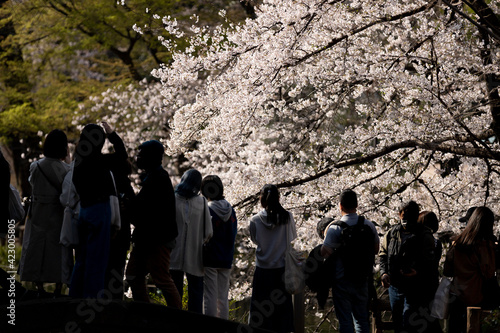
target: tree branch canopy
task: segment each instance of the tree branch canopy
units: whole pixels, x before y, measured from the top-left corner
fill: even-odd
[[[451,153],[468,157],[490,159],[500,161],[500,151],[495,151],[493,156],[491,151],[484,148],[459,146],[451,144],[446,144],[443,142],[454,140],[461,143],[469,142],[470,143],[478,139],[486,140],[496,134],[491,130],[487,130],[477,136],[457,136],[453,138],[442,139],[436,142],[423,142],[416,140],[408,140],[390,145],[370,154],[333,162],[331,166],[321,170],[314,174],[302,178],[290,180],[275,184],[279,188],[291,188],[312,182],[331,173],[336,169],[340,169],[361,164],[368,163],[376,159],[387,155],[399,150],[412,148],[416,148],[433,152]],[[254,203],[259,194],[257,193],[233,205],[236,207],[241,207],[245,206],[250,202]]]
[[[318,208],[315,218],[330,213],[324,203],[336,197],[343,189],[355,186],[363,203],[376,207],[375,217],[383,221],[403,199],[414,199],[425,205],[438,205],[440,214],[449,217],[475,203],[497,205],[489,199],[495,191],[500,195],[495,163],[500,159],[497,124],[498,88],[494,83],[500,72],[496,35],[496,19],[490,15],[500,13],[500,6],[497,2],[469,1],[469,5],[477,16],[441,1],[408,0],[393,2],[380,0],[340,1],[319,1],[266,0],[256,11],[256,18],[244,24],[201,33],[190,40],[191,51],[175,51],[173,63],[154,72],[163,84],[162,95],[177,109],[170,125],[172,132],[166,141],[170,154],[182,153],[189,167],[195,167],[204,173],[218,174],[225,183],[227,198],[246,213],[252,209],[260,189],[266,183],[277,184],[283,191],[284,205],[293,209]],[[188,88],[192,95],[182,94]],[[489,172],[487,162],[494,167]]]

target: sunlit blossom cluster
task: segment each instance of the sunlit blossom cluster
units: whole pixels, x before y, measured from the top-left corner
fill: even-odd
[[[204,174],[218,174],[224,182],[226,198],[237,207],[243,236],[249,215],[260,209],[256,196],[265,183],[279,184],[283,205],[294,213],[298,229],[297,249],[307,251],[321,241],[315,233],[316,223],[324,216],[338,217],[338,195],[343,189],[352,188],[359,194],[359,211],[377,224],[381,235],[397,220],[396,208],[404,201],[412,199],[418,202],[423,210],[432,210],[440,217],[442,231],[458,232],[461,226],[458,220],[470,206],[487,205],[500,215],[500,192],[498,155],[499,148],[490,129],[492,119],[488,97],[491,92],[484,79],[488,74],[500,75],[498,40],[491,39],[487,47],[476,26],[439,1],[407,0],[398,1],[364,0],[345,1],[293,0],[266,0],[258,9],[256,18],[237,25],[231,23],[209,30],[205,27],[193,28],[194,35],[187,50],[175,51],[175,43],[165,43],[174,53],[173,62],[152,72],[161,82],[161,87],[143,89],[136,105],[132,90],[106,93],[117,94],[116,105],[107,103],[107,95],[100,97],[98,105],[135,113],[137,118],[113,119],[127,130],[126,140],[131,144],[153,133],[167,144],[170,155],[183,153],[189,165],[197,168]],[[162,19],[169,32],[177,34],[175,17]],[[251,253],[251,244],[242,236],[238,253]],[[241,259],[235,264],[243,276],[250,265]],[[490,61],[487,65],[481,54],[488,47]],[[492,2],[489,7],[499,15],[499,3]],[[238,286],[248,286],[243,278]],[[160,127],[168,123],[168,131]],[[242,292],[240,287],[232,296]]]

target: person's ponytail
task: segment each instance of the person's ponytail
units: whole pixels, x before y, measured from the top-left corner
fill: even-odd
[[[276,225],[287,224],[290,218],[288,211],[284,209],[281,205],[279,201],[279,193],[278,189],[275,185],[267,184],[262,188],[260,197],[262,206],[267,210],[268,216],[270,222]]]

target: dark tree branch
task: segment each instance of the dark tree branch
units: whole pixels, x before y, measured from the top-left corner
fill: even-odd
[[[354,35],[364,31],[378,24],[397,21],[402,19],[416,14],[427,10],[432,7],[436,4],[437,0],[434,0],[427,4],[418,8],[396,15],[388,17],[383,17],[370,23],[366,25],[353,30],[350,34],[346,34],[340,37],[334,39],[324,46],[313,52],[309,53],[302,57],[298,59],[293,64],[289,64],[285,67],[290,67],[295,66],[307,60],[312,57],[317,55],[331,48],[341,42],[345,40],[352,35]]]
[[[482,133],[473,137],[465,135],[457,135],[430,142],[426,142],[419,140],[407,140],[392,144],[382,148],[377,151],[367,154],[333,162],[330,166],[323,169],[312,175],[307,176],[303,178],[288,180],[275,185],[279,188],[289,188],[305,184],[314,181],[331,173],[336,169],[367,163],[389,154],[395,151],[403,149],[416,148],[436,152],[451,153],[455,155],[488,159],[500,161],[500,152],[494,151],[479,147],[468,147],[464,145],[459,146],[448,143],[450,141],[457,143],[471,143],[477,140],[486,140],[495,134],[492,130],[487,130]],[[237,208],[245,207],[254,204],[258,199],[259,194],[257,193],[242,200],[233,206]]]
[[[491,8],[482,0],[462,1],[466,4],[479,16],[482,23],[478,23],[472,18],[468,15],[459,9],[448,0],[441,0],[451,9],[458,14],[463,17],[472,24],[488,33],[488,34],[499,42],[500,42],[500,21]]]
[[[249,18],[254,19],[257,17],[255,10],[255,7],[252,1],[248,0],[240,0],[240,3]]]

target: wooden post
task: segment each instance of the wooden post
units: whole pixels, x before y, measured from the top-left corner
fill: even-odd
[[[467,310],[467,327],[466,332],[469,333],[481,333],[481,308],[479,307],[468,307]]]
[[[296,333],[304,333],[305,327],[305,312],[304,295],[304,291],[301,292],[293,295],[294,320],[295,332]]]

